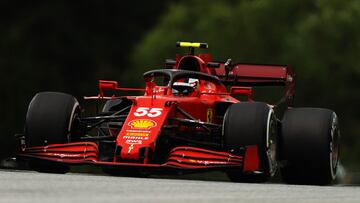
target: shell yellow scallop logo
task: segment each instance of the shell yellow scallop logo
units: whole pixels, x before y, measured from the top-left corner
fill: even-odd
[[[133,120],[127,124],[133,128],[138,129],[149,129],[156,126],[158,124],[155,121],[146,119],[135,119],[137,120]]]

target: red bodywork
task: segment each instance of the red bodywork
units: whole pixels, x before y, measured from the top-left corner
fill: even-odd
[[[244,156],[239,156],[224,152],[213,151],[200,148],[182,146],[172,149],[166,162],[162,164],[149,164],[129,162],[110,162],[100,161],[98,158],[98,146],[92,142],[77,142],[79,143],[59,144],[55,144],[42,147],[33,147],[27,149],[20,154],[21,156],[58,162],[72,164],[90,164],[106,166],[125,166],[149,168],[172,168],[195,169],[217,168],[223,166],[232,166],[241,168],[245,171],[254,171],[258,169],[259,163],[257,156],[257,146],[251,146],[247,147],[247,151]]]
[[[180,132],[196,131],[201,133],[207,131],[206,125],[222,125],[223,119],[217,115],[219,110],[215,108],[219,104],[229,104],[241,102],[230,95],[243,95],[248,101],[252,101],[252,85],[284,85],[286,90],[284,98],[291,105],[294,92],[294,76],[292,70],[286,66],[239,64],[235,64],[228,70],[225,63],[217,63],[217,67],[208,67],[213,58],[207,54],[177,56],[175,63],[166,65],[169,69],[183,69],[183,64],[191,63],[195,64],[192,68],[187,70],[195,71],[217,77],[223,83],[218,83],[205,80],[199,80],[196,90],[185,96],[175,95],[169,86],[158,86],[150,79],[145,76],[146,89],[124,88],[119,88],[116,81],[99,81],[99,95],[95,97],[87,97],[87,99],[116,99],[121,98],[114,96],[106,97],[104,91],[144,91],[144,96],[130,96],[124,97],[132,102],[131,108],[123,124],[122,128],[116,131],[116,149],[112,161],[103,161],[99,159],[99,147],[97,142],[73,142],[65,144],[56,144],[45,146],[23,148],[18,154],[22,156],[70,164],[92,164],[104,166],[149,168],[204,169],[234,167],[240,168],[244,171],[259,171],[258,146],[240,146],[244,149],[242,154],[233,154],[220,148],[216,150],[193,146],[177,146],[169,150],[164,163],[153,163],[151,157],[157,149],[159,136],[163,135],[166,127],[175,125]],[[194,127],[184,126],[178,121],[172,121],[171,117],[185,120],[191,118],[200,122],[204,123],[205,127]],[[224,84],[234,83],[228,90]]]

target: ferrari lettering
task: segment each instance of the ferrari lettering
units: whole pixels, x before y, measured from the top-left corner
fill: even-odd
[[[134,116],[141,117],[146,115],[146,116],[150,117],[154,118],[152,117],[157,117],[161,115],[162,114],[162,110],[164,109],[160,108],[152,108],[144,107],[140,107],[138,108],[137,109],[135,113],[134,111]]]

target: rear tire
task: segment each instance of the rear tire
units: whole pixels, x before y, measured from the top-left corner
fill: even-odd
[[[275,174],[277,165],[276,159],[277,125],[277,121],[274,112],[267,104],[259,102],[242,102],[231,105],[228,109],[224,117],[223,131],[224,139],[224,145],[227,151],[231,153],[237,153],[241,147],[256,145],[258,147],[259,163],[260,170],[256,173],[251,172],[246,174],[238,170],[230,170],[226,172],[230,180],[237,182],[265,182],[272,176]]]
[[[313,108],[294,108],[286,111],[282,123],[282,132],[280,142],[280,158],[283,164],[281,171],[282,177],[285,182],[295,184],[305,184],[324,185],[329,184],[335,179],[339,160],[340,133],[338,123],[338,119],[336,115],[333,111],[327,109]]]

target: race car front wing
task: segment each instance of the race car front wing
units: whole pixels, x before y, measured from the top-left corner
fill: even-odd
[[[152,169],[156,168],[163,169],[169,168],[181,170],[181,169],[188,170],[212,169],[227,168],[239,168],[244,172],[259,171],[258,146],[247,146],[243,148],[244,153],[241,155],[236,155],[226,152],[222,152],[199,148],[186,146],[182,146],[176,147],[171,150],[165,163],[159,164],[146,164],[142,163],[126,162],[108,161],[99,161],[99,150],[97,144],[93,142],[74,142],[76,143],[60,144],[55,144],[37,147],[31,147],[22,149],[18,156],[22,158],[34,159],[52,162],[55,162],[72,165],[79,165],[89,164],[101,166],[109,166],[119,168],[119,169],[128,167],[133,168]]]

